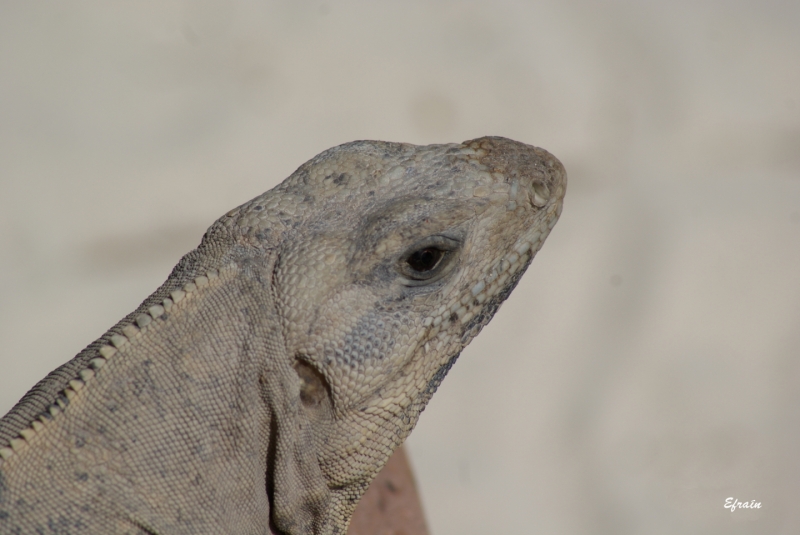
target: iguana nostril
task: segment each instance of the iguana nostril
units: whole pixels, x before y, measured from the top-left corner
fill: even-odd
[[[533,190],[532,201],[533,205],[537,207],[541,207],[545,206],[550,198],[550,193],[549,189],[546,184],[537,181],[532,183],[532,192]]]

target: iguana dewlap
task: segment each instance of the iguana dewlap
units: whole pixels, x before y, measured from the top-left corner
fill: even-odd
[[[0,534],[189,534],[344,533],[356,503],[377,472],[412,430],[422,410],[460,353],[508,296],[560,216],[567,178],[561,162],[544,150],[496,136],[456,144],[423,146],[362,140],[331,148],[307,162],[280,185],[223,216],[207,231],[199,247],[181,260],[163,286],[96,342],[42,380],[0,422]]]

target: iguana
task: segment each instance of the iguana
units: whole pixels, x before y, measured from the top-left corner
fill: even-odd
[[[344,534],[354,507],[374,476],[411,431],[424,407],[462,350],[506,300],[560,215],[567,178],[561,162],[544,150],[500,137],[486,137],[457,144],[420,146],[376,141],[355,141],[321,152],[273,189],[228,212],[208,229],[197,249],[184,256],[161,287],[107,333],[34,386],[0,422],[0,534]]]

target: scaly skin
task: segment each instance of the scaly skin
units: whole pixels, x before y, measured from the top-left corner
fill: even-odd
[[[209,229],[198,248],[184,257],[162,287],[99,340],[37,384],[0,423],[0,533],[257,534],[344,534],[355,505],[369,483],[414,427],[418,416],[463,348],[483,327],[512,290],[559,216],[566,185],[564,167],[546,151],[502,138],[483,138],[459,144],[422,146],[370,141],[355,142],[332,148],[309,161],[277,187],[226,214]]]

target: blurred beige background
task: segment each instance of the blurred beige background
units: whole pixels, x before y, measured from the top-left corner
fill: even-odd
[[[402,1],[156,1],[148,2],[1,2],[0,9],[0,411],[5,412],[34,383],[96,338],[155,289],[218,216],[279,182],[316,152],[345,141],[370,138],[417,143],[454,142],[492,133],[543,146],[563,160],[571,177],[563,217],[509,302],[463,355],[420,420],[409,445],[433,534],[797,534],[800,529],[800,197],[800,5],[793,1]],[[762,509],[731,512],[723,507],[726,497],[762,502]]]

